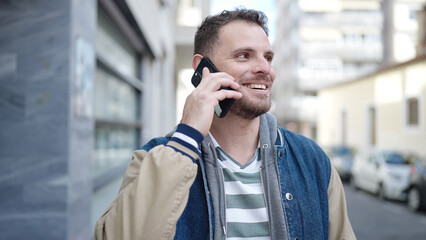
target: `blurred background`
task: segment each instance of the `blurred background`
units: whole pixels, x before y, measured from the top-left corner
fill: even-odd
[[[206,15],[241,6],[265,11],[269,18],[270,38],[275,54],[274,67],[278,75],[274,84],[272,113],[276,115],[280,125],[315,140],[324,148],[344,181],[350,219],[358,239],[426,239],[426,57],[426,0],[269,0],[265,1],[219,0],[24,0],[18,1],[0,0],[0,239],[92,239],[95,222],[116,196],[125,169],[133,151],[155,136],[165,135],[179,122],[185,98],[193,89],[189,79],[192,73],[193,38],[197,27]]]

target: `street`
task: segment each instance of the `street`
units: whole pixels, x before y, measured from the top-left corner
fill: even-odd
[[[424,212],[416,213],[409,211],[404,202],[388,201],[383,201],[373,195],[362,190],[355,190],[346,183],[344,185],[347,200],[348,214],[352,224],[355,234],[359,240],[369,239],[382,240],[389,240],[410,239],[415,240],[426,239],[426,213]]]

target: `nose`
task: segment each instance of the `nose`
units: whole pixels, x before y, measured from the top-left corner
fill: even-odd
[[[266,75],[269,75],[271,73],[271,69],[272,69],[271,65],[269,61],[263,57],[258,57],[255,63],[254,71],[257,75],[257,73],[262,73]]]

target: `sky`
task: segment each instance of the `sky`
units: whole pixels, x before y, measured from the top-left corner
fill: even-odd
[[[266,14],[269,20],[268,24],[270,35],[269,33],[269,38],[272,43],[275,38],[275,31],[276,11],[275,0],[212,0],[210,8],[211,8],[211,14],[215,14],[220,12],[224,10],[231,10],[236,7],[243,6],[249,9],[254,9],[262,11]]]

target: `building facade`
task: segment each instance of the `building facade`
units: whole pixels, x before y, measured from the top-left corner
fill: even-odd
[[[170,0],[89,0],[31,1],[0,1],[0,127],[0,157],[1,161],[0,176],[0,239],[90,239],[93,235],[92,198],[113,179],[121,177],[133,151],[138,148],[149,138],[167,133],[175,125],[174,38],[174,25],[176,1]]]
[[[348,80],[366,73],[374,71],[380,64],[382,60],[381,32],[383,18],[381,10],[380,0],[368,1],[351,1],[329,0],[318,1],[310,0],[277,0],[277,7],[280,14],[277,23],[277,37],[275,42],[277,78],[275,92],[276,114],[281,125],[312,138],[316,137],[316,118],[318,104],[316,94],[319,88],[331,84]]]
[[[316,139],[317,117],[319,106],[317,95],[318,90],[326,86],[349,81],[374,72],[378,69],[403,62],[415,57],[418,27],[416,18],[417,12],[425,1],[421,0],[374,0],[370,1],[350,0],[277,0],[277,8],[280,13],[277,23],[277,37],[275,42],[277,78],[274,97],[276,104],[276,114],[281,125],[312,138]]]
[[[384,14],[383,31],[382,30],[384,53],[382,66],[386,67],[387,66],[408,61],[416,57],[416,52],[419,34],[419,31],[424,31],[419,28],[418,15],[426,2],[425,0],[388,0],[382,2],[382,10]]]
[[[175,65],[176,93],[176,122],[180,121],[184,104],[187,96],[194,88],[190,80],[194,71],[192,67],[192,59],[194,51],[194,37],[198,26],[201,24],[202,20],[210,14],[210,0],[179,0],[176,15],[175,49],[176,57]]]
[[[369,147],[374,147],[412,152],[426,156],[426,81],[424,77],[426,73],[426,57],[423,55],[409,61],[384,69],[372,74],[347,83],[340,84],[319,90],[318,95],[321,107],[318,113],[318,141],[322,146],[345,145],[358,149]]]
[[[425,103],[426,97],[426,81],[423,76],[426,72],[426,56],[425,52],[426,40],[424,36],[426,7],[422,7],[415,15],[418,22],[418,37],[412,38],[415,42],[411,44],[416,50],[415,57],[405,62],[391,64],[373,73],[348,82],[327,87],[319,90],[318,94],[320,105],[318,116],[318,141],[322,146],[344,145],[359,149],[367,147],[376,147],[384,149],[390,149],[416,153],[422,156],[426,156],[426,107]]]

